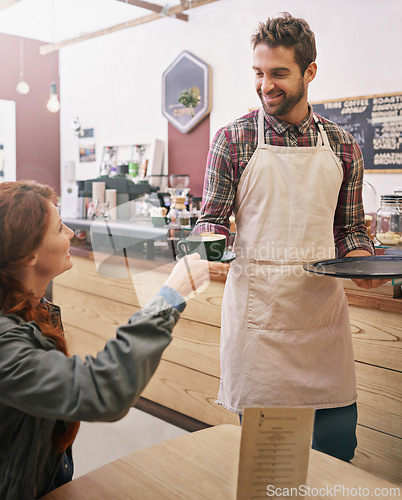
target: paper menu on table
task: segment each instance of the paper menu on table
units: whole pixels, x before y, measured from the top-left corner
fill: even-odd
[[[267,494],[277,488],[291,488],[306,484],[310,448],[312,437],[314,414],[314,408],[246,408],[243,414],[237,494],[237,500],[248,500],[262,498],[267,498]]]

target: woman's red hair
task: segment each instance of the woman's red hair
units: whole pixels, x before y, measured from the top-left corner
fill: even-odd
[[[0,184],[0,308],[3,314],[16,314],[27,322],[34,321],[39,325],[44,336],[50,339],[55,345],[56,349],[68,356],[67,345],[60,324],[54,324],[47,309],[43,307],[33,307],[31,303],[34,294],[25,288],[19,277],[22,266],[31,260],[43,240],[48,224],[48,203],[57,201],[56,192],[49,186],[40,184],[33,181],[20,181],[16,182],[8,182]],[[66,449],[74,440],[79,426],[79,422],[72,422],[64,433],[53,436],[55,445],[62,450]]]

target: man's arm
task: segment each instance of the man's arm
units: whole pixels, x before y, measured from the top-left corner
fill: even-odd
[[[201,214],[193,231],[193,234],[210,233],[226,234],[227,238],[230,234],[229,230],[230,226],[229,218],[233,209],[236,192],[235,179],[231,148],[228,139],[226,129],[222,129],[218,131],[213,140],[208,154],[204,185],[203,198]]]
[[[357,143],[353,139],[353,149],[352,158],[347,177],[342,185],[339,197],[338,205],[335,216],[334,235],[339,257],[352,257],[369,256],[374,255],[374,246],[368,235],[364,222],[364,214],[362,198],[362,190],[364,167],[363,158],[360,148]],[[359,287],[367,289],[376,288],[386,283],[388,280],[372,279],[353,279],[352,281]]]
[[[362,190],[364,167],[362,154],[359,146],[353,138],[352,144],[337,146],[340,147],[345,147],[344,155],[341,154],[345,172],[344,179],[339,195],[337,207],[334,220],[334,235],[338,258],[346,257],[351,252],[355,250],[365,250],[368,255],[374,255],[374,246],[367,233],[365,222],[362,198]]]

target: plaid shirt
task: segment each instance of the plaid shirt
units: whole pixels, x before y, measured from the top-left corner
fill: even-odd
[[[209,151],[204,184],[203,201],[201,215],[194,230],[194,234],[209,231],[229,235],[229,217],[232,213],[240,177],[256,149],[258,141],[258,109],[219,129],[214,138]],[[364,167],[362,154],[359,145],[347,131],[322,117],[316,115],[323,124],[331,146],[343,166],[344,175],[334,219],[334,237],[338,257],[342,259],[350,250],[361,249],[374,253],[374,249],[365,227],[362,199],[362,184]],[[265,136],[266,143],[277,146],[309,147],[317,145],[318,128],[313,118],[313,110],[311,106],[309,116],[295,125],[290,124],[265,114],[266,131]]]

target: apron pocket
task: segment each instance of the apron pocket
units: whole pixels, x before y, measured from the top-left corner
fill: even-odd
[[[342,286],[338,279],[309,273],[304,270],[300,261],[294,262],[272,261],[251,259],[249,277],[248,327],[260,330],[299,330],[336,324],[345,298]]]

